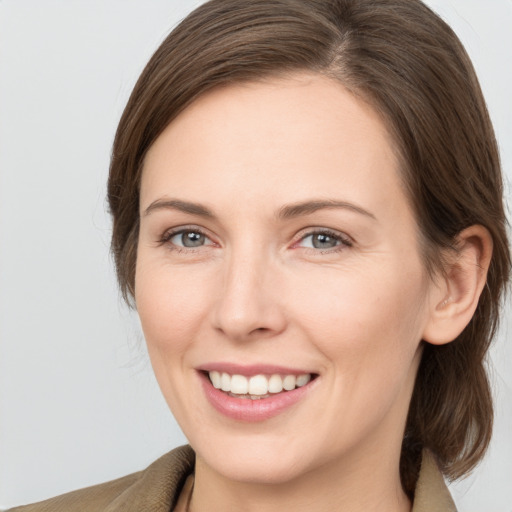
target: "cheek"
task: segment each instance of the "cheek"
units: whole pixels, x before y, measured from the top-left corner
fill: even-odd
[[[334,365],[343,367],[345,371],[353,371],[354,377],[363,373],[398,371],[403,373],[411,362],[420,340],[424,321],[425,287],[421,270],[408,273],[399,268],[388,267],[378,272],[347,272],[339,275],[337,279],[323,280],[323,286],[310,286],[307,293],[296,294],[295,304],[303,329],[307,330],[317,346]]]
[[[149,351],[154,351],[178,353],[187,348],[193,338],[194,333],[199,327],[208,309],[208,303],[211,299],[212,295],[207,284],[209,280],[197,273],[192,274],[188,269],[172,267],[159,263],[152,264],[142,257],[138,260],[135,284],[135,296],[137,309],[148,346]]]

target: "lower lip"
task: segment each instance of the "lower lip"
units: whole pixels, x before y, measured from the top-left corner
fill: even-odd
[[[220,390],[214,388],[208,376],[201,372],[198,372],[207,398],[213,407],[222,414],[232,419],[248,422],[258,422],[266,420],[278,415],[291,407],[305,397],[310,390],[312,384],[316,379],[303,386],[290,391],[286,391],[264,398],[253,400],[249,398],[235,398]]]

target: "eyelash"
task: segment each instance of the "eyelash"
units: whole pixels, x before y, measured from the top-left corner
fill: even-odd
[[[316,235],[324,235],[337,241],[339,244],[331,248],[324,249],[308,247],[303,248],[315,254],[321,254],[337,252],[344,250],[353,246],[353,241],[347,236],[339,232],[324,228],[318,228],[301,233],[296,242],[292,243],[292,248],[299,248],[298,245],[309,237],[313,237]],[[211,241],[211,239],[207,233],[198,227],[191,226],[189,227],[182,227],[166,231],[159,240],[159,245],[167,245],[171,250],[179,252],[195,252],[205,246],[191,247],[186,247],[177,245],[171,242],[172,238],[178,235],[188,233],[195,233],[203,236]]]

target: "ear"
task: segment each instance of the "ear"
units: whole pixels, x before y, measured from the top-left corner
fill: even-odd
[[[439,276],[433,286],[429,302],[430,314],[423,335],[423,340],[432,344],[439,345],[448,343],[454,340],[463,330],[467,326],[474,314],[482,291],[486,283],[487,273],[491,259],[493,247],[492,237],[486,228],[480,225],[473,225],[461,232],[456,239],[457,251],[448,257],[448,262],[444,270],[444,274]]]

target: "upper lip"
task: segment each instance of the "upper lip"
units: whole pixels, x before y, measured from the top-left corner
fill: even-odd
[[[236,363],[224,362],[213,362],[201,365],[196,368],[199,371],[207,372],[216,371],[230,374],[231,375],[238,375],[249,376],[265,374],[268,375],[276,374],[285,375],[292,375],[315,374],[315,373],[305,369],[300,369],[271,364],[261,364],[241,365]]]

